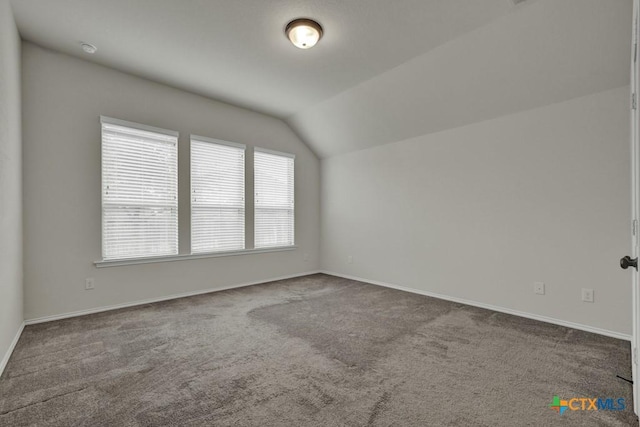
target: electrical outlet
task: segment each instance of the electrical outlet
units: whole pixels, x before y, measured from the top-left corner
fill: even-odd
[[[582,288],[582,301],[585,302],[593,303],[594,301],[594,290],[592,289]]]
[[[85,290],[93,290],[95,287],[95,279],[93,278],[86,278],[85,283]]]
[[[545,293],[545,284],[542,282],[534,282],[534,292],[535,294],[544,295]]]
[[[350,254],[347,258],[347,262],[348,264],[352,264],[353,262],[353,258]]]
[[[306,263],[309,259],[309,254],[305,253],[303,256],[303,259]]]

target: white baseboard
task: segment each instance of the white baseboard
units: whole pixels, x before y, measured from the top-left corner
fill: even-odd
[[[1,377],[15,348],[23,331],[25,326],[25,321],[20,326],[14,338],[6,352],[0,364],[0,375]]]
[[[374,280],[328,271],[311,271],[302,273],[266,279],[259,281],[243,283],[224,287],[201,290],[131,302],[48,316],[26,320],[20,328],[11,346],[0,364],[0,376],[16,344],[25,325],[30,325],[102,312],[152,303],[209,293],[245,287],[265,283],[310,275],[320,273],[399,290],[486,309],[571,328],[628,341],[632,339],[630,335],[577,323],[493,305],[470,300],[402,286]]]
[[[271,278],[253,282],[249,282],[218,288],[213,288],[188,292],[166,296],[107,306],[98,307],[89,309],[55,315],[47,316],[25,320],[24,325],[31,325],[80,316],[125,308],[152,303],[187,297],[209,293],[222,291],[256,285],[275,281],[288,279],[320,273],[318,270],[290,275]]]
[[[562,320],[550,317],[530,313],[498,306],[446,295],[416,289],[363,278],[329,271],[321,271],[321,273],[380,286],[399,290],[431,297],[486,309],[549,323],[615,338],[623,340],[632,341],[631,335],[621,333],[577,323]]]

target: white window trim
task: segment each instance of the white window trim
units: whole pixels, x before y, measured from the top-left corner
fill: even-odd
[[[163,134],[174,137],[179,137],[179,132],[156,127],[146,125],[138,123],[108,117],[104,116],[100,116],[101,123],[110,124],[120,126],[129,127],[145,131],[153,132]]]
[[[229,141],[212,138],[191,134],[190,136],[190,140],[197,140],[203,142],[207,142],[220,145],[224,145],[246,150],[246,145],[244,144],[232,142]]]
[[[296,158],[295,154],[284,152],[258,147],[254,147],[254,152],[260,152],[287,158],[293,159],[294,163]],[[293,211],[294,213],[293,227],[294,233],[294,239],[291,245],[283,246],[286,247],[296,247],[295,216],[295,201],[294,203]],[[254,223],[254,245],[255,247],[256,233],[255,225],[256,221],[256,204],[254,199],[253,207],[254,211],[253,219]],[[255,158],[254,156],[253,167],[253,172],[254,176],[253,180],[255,185]],[[295,199],[295,175],[294,177],[294,201]],[[270,247],[261,247],[258,249],[267,249]],[[254,198],[255,196],[255,187],[254,188]]]
[[[271,154],[279,156],[291,158],[295,159],[297,155],[290,153],[283,152],[267,149],[258,147],[254,147],[254,152],[262,152],[264,153]]]
[[[246,214],[247,210],[246,201],[246,144],[238,143],[192,134],[190,136],[190,143],[193,143],[194,140],[211,144],[227,146],[243,150],[244,151],[243,156],[244,162],[243,167],[243,171],[245,175],[245,182],[243,182],[244,190],[243,198],[244,202],[244,206],[245,224],[243,225],[244,241],[243,243],[244,249],[239,249],[232,251],[198,252],[193,252],[193,245],[194,236],[193,231],[193,202],[192,198],[193,194],[193,167],[192,148],[190,151],[190,166],[189,173],[190,189],[189,193],[190,199],[190,240],[190,251],[192,255],[212,254],[217,253],[234,252],[246,250]]]
[[[286,246],[248,249],[230,251],[203,253],[191,253],[172,255],[142,257],[94,261],[95,267],[100,268],[145,264],[190,260],[246,255],[252,255],[264,253],[280,252],[297,250],[298,246],[295,244]],[[147,125],[113,118],[101,115],[99,117],[101,123],[116,125],[134,128],[146,131],[154,132],[178,138],[179,132],[162,128]],[[246,149],[246,145],[238,143],[190,134],[191,138],[203,141]],[[295,154],[262,148],[256,147],[252,147],[256,151],[287,157],[295,159]]]
[[[158,263],[178,261],[203,259],[210,258],[244,255],[250,255],[263,253],[289,251],[296,250],[299,246],[293,245],[291,246],[276,247],[268,248],[248,249],[233,251],[206,253],[184,254],[165,256],[111,260],[106,260],[95,261],[94,265],[99,268],[122,266],[142,264]]]
[[[162,134],[176,138],[176,148],[179,141],[179,132],[162,128],[156,127],[134,122],[117,119],[106,116],[100,115],[100,123],[126,127]],[[153,259],[165,257],[172,257],[177,255],[169,255],[160,257],[154,256],[130,258],[131,259],[122,258],[107,260],[96,261],[94,264],[101,263],[109,264],[110,263],[125,262],[129,260],[138,260]],[[104,199],[101,194],[101,242],[102,251],[104,254],[104,238],[103,234],[104,226]],[[176,214],[178,218],[178,252],[179,250],[179,201],[176,207]],[[101,161],[101,193],[103,192],[102,185],[102,158]],[[179,167],[177,171],[178,185],[178,191],[179,189]],[[101,142],[101,154],[102,152],[102,140]],[[179,199],[179,192],[178,194],[178,201]]]

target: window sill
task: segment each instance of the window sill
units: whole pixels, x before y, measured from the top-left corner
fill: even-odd
[[[289,251],[297,249],[296,245],[289,246],[268,248],[248,249],[232,251],[206,253],[186,254],[154,257],[108,260],[95,261],[94,265],[98,268],[121,266],[143,264],[157,263],[177,261],[188,260],[212,258],[231,256],[257,254],[274,252]]]

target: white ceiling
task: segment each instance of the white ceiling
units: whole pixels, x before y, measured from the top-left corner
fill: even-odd
[[[450,128],[627,84],[629,67],[631,0],[528,0],[516,6],[510,0],[107,0],[12,0],[20,35],[25,39],[53,49],[203,95],[285,119],[319,155],[324,157]],[[298,17],[312,17],[324,25],[325,37],[311,50],[294,49],[282,33],[287,22]],[[80,40],[95,44],[99,51],[91,57],[80,50]]]
[[[453,128],[622,86],[629,84],[632,2],[623,0],[541,0],[501,17],[478,29],[455,39],[388,71],[382,73],[329,99],[307,108],[288,119],[290,125],[321,158]]]
[[[22,38],[47,47],[207,96],[280,117],[285,117],[336,94],[433,48],[438,45],[484,24],[514,6],[510,0],[259,0],[13,0],[12,5]],[[283,33],[288,21],[299,17],[313,17],[324,27],[325,35],[316,47],[305,51],[293,47]],[[99,50],[94,56],[88,56],[80,50],[80,40],[96,45]]]

